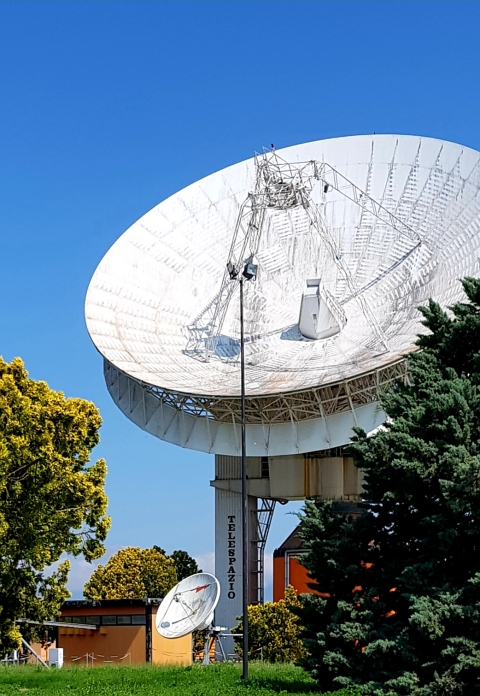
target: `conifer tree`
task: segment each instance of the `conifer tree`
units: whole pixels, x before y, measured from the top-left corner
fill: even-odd
[[[480,694],[480,280],[467,278],[462,282],[468,301],[455,304],[447,314],[433,300],[421,311],[427,332],[417,339],[418,350],[409,356],[409,383],[398,382],[381,400],[390,421],[371,438],[359,429],[349,450],[365,473],[364,511],[356,520],[339,517],[331,504],[306,503],[302,532],[309,552],[304,562],[320,596],[304,596],[301,614],[309,656],[304,662],[324,690],[362,684],[365,694],[414,694],[420,696],[462,694],[469,696]]]
[[[178,582],[194,574],[202,572],[194,558],[189,555],[186,551],[180,550],[174,550],[169,557],[174,560]]]

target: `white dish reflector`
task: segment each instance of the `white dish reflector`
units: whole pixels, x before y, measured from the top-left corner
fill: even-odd
[[[160,605],[156,617],[156,629],[163,637],[171,639],[183,636],[195,630],[203,630],[212,622],[214,610],[219,600],[220,594],[220,586],[218,580],[210,573],[198,573],[183,580],[171,589]]]

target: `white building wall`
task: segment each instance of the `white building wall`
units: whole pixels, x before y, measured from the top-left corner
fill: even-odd
[[[220,583],[221,591],[220,599],[215,612],[215,624],[226,628],[228,632],[237,625],[237,616],[242,615],[242,593],[243,563],[242,540],[242,514],[241,493],[215,488],[215,574]],[[255,601],[256,584],[253,576],[256,566],[256,545],[252,543],[257,532],[252,523],[257,506],[257,497],[248,496],[248,545],[251,550],[249,588],[250,603]],[[228,456],[216,456],[216,480],[238,480],[240,476],[240,458]],[[224,638],[222,641],[226,655],[234,653],[234,638]]]
[[[228,632],[237,624],[236,617],[242,613],[242,517],[241,494],[215,489],[215,574],[220,583],[221,591],[220,599],[215,612],[215,624],[226,628]],[[226,655],[234,652],[234,643],[233,638],[223,638],[222,641]]]

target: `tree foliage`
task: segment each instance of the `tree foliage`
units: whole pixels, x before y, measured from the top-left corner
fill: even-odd
[[[104,490],[106,467],[104,459],[88,467],[91,450],[99,441],[100,414],[92,403],[76,398],[66,398],[62,393],[51,390],[46,383],[30,380],[22,362],[18,357],[10,365],[0,358],[0,654],[19,646],[20,635],[14,620],[21,617],[41,621],[56,615],[60,606],[69,594],[66,585],[69,566],[68,562],[61,564],[56,572],[46,576],[43,569],[57,561],[62,553],[81,554],[88,560],[98,558],[104,551],[103,544],[111,521],[105,516],[107,500]],[[28,635],[25,626],[21,634]]]
[[[301,606],[295,589],[290,586],[285,590],[285,598],[276,602],[267,602],[263,604],[250,605],[248,609],[249,655],[253,658],[261,658],[270,662],[295,662],[306,655],[302,641],[298,615],[293,611]],[[243,633],[243,622],[242,617],[237,617],[239,622],[232,632],[237,633]],[[237,653],[242,654],[242,637],[235,637]]]
[[[158,551],[167,558],[171,558],[174,560],[178,582],[194,574],[202,572],[194,558],[189,555],[186,551],[180,550],[174,550],[169,556],[163,548],[156,545],[152,548]]]
[[[175,563],[172,558],[168,558],[155,548],[149,549],[141,549],[137,547],[128,547],[119,551],[109,559],[105,566],[99,564],[84,588],[84,597],[94,600],[111,599],[123,599],[155,597],[163,598],[177,582]]]
[[[180,581],[196,573],[202,572],[194,558],[189,555],[186,551],[180,550],[174,550],[170,556],[173,560],[175,564],[178,581]]]
[[[390,419],[385,429],[370,437],[358,429],[351,450],[357,465],[365,471],[364,513],[355,520],[338,517],[332,505],[307,503],[303,523],[303,533],[309,552],[303,561],[322,596],[305,596],[301,613],[309,655],[304,662],[324,690],[363,683],[365,693],[435,695],[480,694],[480,280],[466,278],[463,285],[468,301],[454,305],[449,314],[432,301],[422,311],[427,333],[416,340],[420,350],[409,357],[409,384],[398,383],[384,396],[382,406]]]

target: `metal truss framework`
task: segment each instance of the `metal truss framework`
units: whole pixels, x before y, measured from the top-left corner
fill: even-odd
[[[398,380],[406,382],[408,378],[408,360],[402,360],[339,383],[321,386],[303,391],[267,396],[246,396],[246,424],[270,424],[296,422],[347,412],[353,412],[356,407],[379,401],[381,394]],[[155,386],[144,384],[143,388],[165,404],[179,410],[199,418],[207,418],[220,422],[234,424],[240,422],[240,412],[241,408],[240,397],[221,397],[195,396],[167,391]]]
[[[258,500],[254,523],[255,524],[256,534],[253,543],[254,547],[253,551],[256,553],[256,568],[253,572],[256,579],[256,583],[254,587],[257,594],[257,603],[264,604],[264,563],[265,547],[273,517],[276,501],[262,498]]]
[[[389,349],[388,342],[362,293],[379,279],[374,279],[366,288],[358,287],[336,241],[322,218],[321,212],[310,196],[317,181],[321,183],[325,196],[331,188],[336,190],[375,218],[409,239],[413,245],[405,255],[382,273],[382,277],[402,263],[419,247],[422,241],[417,232],[326,162],[312,161],[290,164],[273,151],[255,157],[256,178],[254,191],[250,192],[240,207],[228,255],[227,263],[236,266],[255,256],[258,252],[267,209],[284,210],[302,206],[309,217],[312,231],[318,233],[333,262],[337,265],[348,286],[350,295],[348,299],[357,298],[364,316],[385,350]],[[220,289],[186,329],[187,343],[185,353],[193,358],[208,362],[215,352],[229,306],[238,284],[231,282],[229,271],[225,268]],[[322,287],[323,300],[342,327],[346,322],[343,309],[334,297]]]

